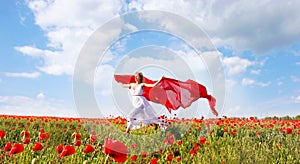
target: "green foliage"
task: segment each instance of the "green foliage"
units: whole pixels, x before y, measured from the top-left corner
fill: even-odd
[[[6,135],[0,139],[0,163],[30,163],[35,160],[38,163],[84,163],[84,161],[88,163],[114,163],[113,159],[104,154],[104,139],[119,136],[118,140],[126,145],[130,154],[128,154],[126,163],[150,163],[153,159],[157,158],[159,163],[176,163],[180,158],[180,163],[278,163],[300,163],[300,148],[298,143],[300,143],[300,116],[298,115],[293,119],[287,116],[283,118],[271,117],[260,120],[254,117],[250,119],[229,118],[216,120],[170,120],[171,124],[164,133],[157,133],[161,130],[155,130],[154,126],[148,126],[131,132],[131,135],[140,136],[146,140],[137,140],[131,139],[122,132],[126,127],[126,121],[121,118],[116,118],[107,120],[103,119],[83,119],[61,118],[37,117],[0,116],[0,130],[6,131]],[[60,154],[56,152],[56,148],[59,144],[70,145],[74,146],[76,151],[74,154],[60,158]],[[5,151],[4,147],[8,142],[17,143],[24,145],[24,151],[17,154],[9,155],[9,151]],[[44,148],[40,151],[34,152],[32,149],[35,142],[40,142]],[[21,133],[25,131],[30,132],[30,144],[23,143],[25,137]],[[95,149],[92,153],[86,154],[83,152],[87,144],[92,145]],[[75,146],[75,134],[80,134],[81,146]],[[40,133],[50,133],[50,139],[41,140]],[[205,142],[200,145],[200,137],[205,138]],[[136,162],[130,157],[135,154],[137,157]],[[146,149],[151,150],[143,155],[141,152]],[[165,138],[169,139],[169,145],[163,141]],[[144,143],[151,143],[153,150],[149,147]],[[286,132],[287,128],[291,128],[291,133]],[[154,149],[155,145],[161,147],[161,149]]]

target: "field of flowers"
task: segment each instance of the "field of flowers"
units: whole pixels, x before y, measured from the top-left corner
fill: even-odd
[[[165,131],[161,131],[154,126],[150,126],[137,130],[133,130],[130,134],[124,133],[126,126],[126,120],[120,117],[103,119],[88,119],[45,117],[15,116],[0,115],[0,163],[94,163],[113,163],[117,162],[132,163],[248,163],[300,163],[300,121],[297,117],[289,120],[275,117],[262,119],[257,119],[253,117],[247,118],[229,118],[225,117],[217,119],[165,119],[170,124]]]

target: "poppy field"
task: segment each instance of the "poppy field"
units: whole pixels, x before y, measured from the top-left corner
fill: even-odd
[[[133,130],[128,134],[124,132],[126,128],[126,119],[120,117],[101,119],[66,118],[52,117],[18,116],[0,115],[0,163],[96,163],[210,163],[216,163],[220,164],[233,163],[300,163],[300,121],[299,116],[292,118],[282,118],[274,117],[259,119],[254,117],[246,118],[230,118],[224,117],[216,119],[182,119],[174,118],[170,119],[164,118],[168,125],[164,131],[155,128],[155,126],[148,126],[137,130]]]

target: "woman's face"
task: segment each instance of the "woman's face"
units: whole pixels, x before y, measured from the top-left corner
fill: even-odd
[[[139,83],[140,82],[140,78],[139,74],[135,74],[135,81]]]

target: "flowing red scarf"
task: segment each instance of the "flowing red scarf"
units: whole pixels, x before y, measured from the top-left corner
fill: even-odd
[[[193,102],[200,98],[206,98],[208,101],[211,109],[215,109],[216,99],[212,96],[207,93],[206,87],[192,80],[188,80],[184,82],[171,78],[163,77],[161,81],[154,87],[143,87],[143,95],[147,100],[164,105],[168,110],[171,114],[171,110],[176,110],[180,107],[185,108],[189,107]],[[124,84],[135,83],[135,75],[113,75],[116,81]],[[144,77],[144,83],[152,84],[157,82]]]

